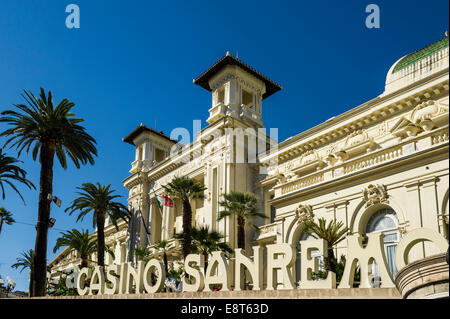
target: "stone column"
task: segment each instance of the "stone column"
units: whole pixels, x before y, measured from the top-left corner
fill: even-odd
[[[424,227],[423,226],[420,190],[420,184],[418,181],[403,184],[406,189],[406,193],[404,205],[405,205],[405,210],[407,213],[407,218],[410,222],[408,231],[418,228]],[[419,243],[412,248],[409,255],[410,261],[421,259],[425,257],[425,248],[423,243]]]
[[[426,211],[426,218],[422,217],[422,223],[424,228],[429,228],[439,233],[439,205],[437,195],[436,183],[437,179],[435,176],[433,176],[425,180],[421,180],[420,197],[421,195],[421,213]],[[440,252],[435,245],[429,242],[424,242],[425,256],[429,256],[441,253]]]

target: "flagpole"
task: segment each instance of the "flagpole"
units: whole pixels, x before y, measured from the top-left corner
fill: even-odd
[[[142,211],[140,211],[140,214],[143,222],[147,237],[148,243],[151,243],[151,237],[150,239],[151,232],[146,225],[144,217],[142,213]]]

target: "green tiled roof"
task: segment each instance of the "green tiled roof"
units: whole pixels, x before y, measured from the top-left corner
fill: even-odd
[[[398,62],[393,71],[393,73],[397,72],[423,59],[430,56],[435,53],[449,46],[449,39],[447,36],[421,49],[408,55]]]

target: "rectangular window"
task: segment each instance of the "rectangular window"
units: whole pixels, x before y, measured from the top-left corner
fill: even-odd
[[[225,102],[225,89],[223,86],[222,88],[218,90],[217,95],[217,100],[218,98],[217,103],[219,103],[224,104]]]
[[[162,162],[160,161],[164,160],[164,153],[166,153],[162,150],[157,148],[155,150],[155,158],[156,162]]]
[[[276,214],[276,210],[274,206],[272,205],[270,205],[270,223],[274,223]]]
[[[248,107],[252,108],[253,104],[253,97],[252,93],[249,92],[243,89],[242,90],[242,104]]]
[[[274,223],[276,215],[276,209],[273,205],[269,205],[270,223]],[[269,197],[270,201],[271,200],[274,198],[274,194],[270,194]]]

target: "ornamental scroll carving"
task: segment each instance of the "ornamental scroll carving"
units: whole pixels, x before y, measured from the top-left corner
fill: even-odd
[[[368,207],[374,205],[374,204],[387,203],[387,199],[388,197],[386,189],[387,188],[383,185],[377,184],[370,184],[364,189],[363,190],[363,195],[364,199],[366,202],[366,207]]]
[[[300,224],[304,224],[305,222],[313,220],[314,216],[313,212],[312,207],[313,206],[309,205],[300,204],[297,208],[295,212],[296,213],[296,217],[298,220]]]
[[[428,100],[423,102],[416,106],[411,114],[411,122],[415,123],[420,121],[429,120],[434,117],[444,113],[448,112],[448,106],[446,106],[436,101],[432,100]]]

